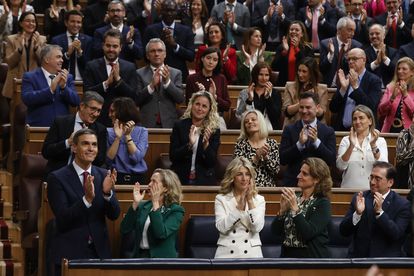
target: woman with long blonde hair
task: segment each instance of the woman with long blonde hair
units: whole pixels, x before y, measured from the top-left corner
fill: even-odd
[[[402,130],[410,127],[414,110],[414,61],[408,57],[404,57],[399,59],[396,65],[393,80],[387,85],[385,93],[383,95],[378,108],[379,115],[384,118],[384,122],[381,131],[384,132],[398,133]]]
[[[216,181],[214,168],[216,161],[218,149],[220,142],[219,118],[217,110],[217,104],[212,94],[206,91],[201,91],[193,94],[188,104],[188,106],[181,120],[175,123],[170,139],[170,158],[172,162],[171,168],[177,173],[183,185],[216,185]]]
[[[219,239],[217,243],[218,247],[214,258],[259,258],[263,257],[261,247],[261,243],[259,233],[264,228],[265,214],[265,202],[264,197],[258,194],[255,182],[256,173],[254,168],[248,159],[244,157],[237,157],[229,163],[227,168],[218,194],[215,199],[215,205],[216,227],[220,234]]]

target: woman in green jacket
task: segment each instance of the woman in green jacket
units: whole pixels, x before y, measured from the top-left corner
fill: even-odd
[[[281,257],[290,258],[330,258],[330,253],[327,246],[328,242],[328,226],[331,216],[331,205],[328,197],[332,187],[332,181],[329,168],[323,160],[319,158],[308,158],[303,161],[302,166],[298,175],[298,186],[301,190],[301,193],[295,194],[295,189],[286,187],[282,189],[282,192],[279,213],[272,223],[272,230],[280,235],[283,234],[284,238],[282,246]]]
[[[173,171],[166,169],[156,169],[151,177],[150,183],[148,185],[148,189],[150,200],[143,201],[146,191],[141,192],[140,184],[136,183],[133,189],[133,201],[132,205],[128,210],[121,224],[121,234],[127,234],[135,229],[135,243],[133,257],[150,258],[177,258],[176,246],[177,234],[184,216],[184,208],[180,205],[182,197],[181,184],[177,176]]]

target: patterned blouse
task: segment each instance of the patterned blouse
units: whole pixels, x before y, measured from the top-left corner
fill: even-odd
[[[285,233],[285,239],[283,243],[284,245],[288,247],[292,247],[301,248],[306,247],[306,244],[302,241],[301,237],[298,236],[291,212],[287,212],[285,215],[284,229]],[[301,195],[297,195],[297,200],[300,214],[301,213],[304,217],[309,207],[313,205],[314,201],[317,199],[312,196],[309,199],[302,202],[300,201]],[[299,213],[296,215],[300,215]]]
[[[267,138],[266,143],[270,146],[270,150],[268,155],[266,159],[261,160],[257,163],[253,163],[253,159],[256,155],[256,150],[258,149],[252,147],[248,141],[248,139],[244,139],[240,140],[236,143],[234,152],[234,156],[241,157],[245,157],[250,160],[255,168],[256,174],[256,185],[259,187],[276,187],[276,176],[279,171],[280,167],[279,154],[279,149],[277,143],[274,139]]]

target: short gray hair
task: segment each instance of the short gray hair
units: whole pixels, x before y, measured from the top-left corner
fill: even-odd
[[[40,59],[42,63],[44,62],[47,57],[49,57],[50,53],[54,50],[56,49],[61,51],[62,53],[62,47],[58,46],[60,45],[46,44],[41,50],[40,55]]]
[[[348,26],[349,24],[353,24],[355,27],[355,23],[354,20],[346,16],[345,16],[341,18],[340,18],[337,23],[336,27],[337,31]]]
[[[146,45],[146,48],[145,49],[147,54],[149,51],[149,45],[152,44],[157,43],[161,43],[162,47],[165,53],[166,49],[166,47],[164,42],[159,38],[153,38],[151,39],[150,39]]]
[[[81,104],[86,104],[93,100],[94,101],[98,102],[100,104],[104,104],[104,98],[98,93],[94,91],[86,91],[85,93],[84,91],[83,97],[81,101]]]

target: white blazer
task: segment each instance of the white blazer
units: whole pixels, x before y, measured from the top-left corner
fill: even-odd
[[[241,211],[237,209],[237,203],[232,191],[226,195],[218,194],[215,200],[215,205],[216,227],[220,234],[219,239],[217,243],[218,247],[216,253],[215,258],[258,258],[263,257],[261,249],[261,242],[259,232],[264,228],[265,214],[265,201],[263,196],[257,195],[253,198],[255,208],[249,211],[246,205],[246,211]]]

